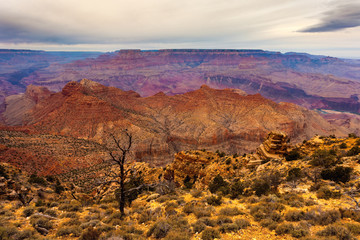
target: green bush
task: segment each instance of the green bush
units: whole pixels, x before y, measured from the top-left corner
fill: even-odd
[[[260,221],[260,225],[263,227],[269,228],[267,229],[271,230],[275,230],[278,225],[278,222],[276,222],[271,219],[263,219]]]
[[[293,211],[288,211],[285,215],[285,220],[293,222],[297,221],[301,221],[306,219],[306,215],[304,211],[298,210],[291,210]]]
[[[303,224],[300,223],[300,224],[294,227],[293,231],[291,232],[291,236],[297,238],[301,238],[306,236],[309,235],[310,231],[309,233],[309,227],[308,227],[306,222]]]
[[[185,232],[170,231],[164,239],[165,240],[190,240],[191,238],[190,234],[184,233]]]
[[[360,154],[360,150],[359,146],[355,146],[353,147],[347,152],[347,156],[355,156],[359,154]]]
[[[35,228],[38,227],[43,228],[48,230],[52,228],[53,226],[52,222],[47,218],[46,217],[38,216],[32,216],[30,220],[31,225]]]
[[[213,228],[206,228],[206,229],[202,231],[201,238],[203,240],[212,240],[216,238],[220,239],[220,235],[219,231]]]
[[[94,227],[90,227],[86,229],[86,230],[81,233],[79,240],[95,240],[99,239],[101,232],[99,230],[92,228]]]
[[[206,224],[200,219],[198,220],[193,224],[192,223],[193,232],[196,233],[200,233],[206,228]]]
[[[59,217],[64,218],[78,218],[78,217],[77,213],[73,212],[66,212],[60,215],[62,216]]]
[[[77,212],[81,210],[82,208],[80,204],[68,203],[70,204],[63,203],[65,204],[60,204],[58,207],[59,211],[60,210],[71,212]]]
[[[53,217],[57,217],[57,213],[56,210],[50,209],[46,209],[48,210],[45,210],[44,214],[46,214]]]
[[[167,234],[171,228],[170,224],[166,221],[165,220],[161,220],[152,225],[147,233],[147,237],[151,237],[151,236],[155,238],[162,238],[166,237]]]
[[[250,223],[247,219],[238,218],[240,219],[235,219],[235,224],[237,224],[240,229],[244,229],[252,225]]]
[[[317,198],[321,199],[325,199],[327,200],[331,198],[340,198],[341,196],[341,192],[339,191],[331,191],[327,186],[323,186],[317,191],[316,196],[317,194]]]
[[[81,228],[77,226],[63,226],[59,228],[58,227],[56,234],[56,236],[61,237],[71,235],[75,237],[79,237],[81,233]]]
[[[338,183],[341,182],[345,183],[349,181],[351,177],[351,173],[353,172],[353,168],[349,167],[338,166],[334,169],[326,169],[322,170],[321,175],[321,177],[325,180],[330,180],[334,181]]]
[[[217,225],[221,226],[221,225],[229,223],[233,223],[232,219],[228,217],[222,216],[218,216],[218,218],[216,220]]]
[[[231,184],[230,189],[230,198],[233,199],[237,198],[238,197],[243,194],[245,187],[244,183],[239,180],[235,181]]]
[[[262,202],[258,204],[250,207],[250,214],[253,216],[256,221],[260,221],[263,219],[271,219],[274,221],[278,222],[282,221],[281,212],[281,211],[285,209],[284,205],[275,202],[270,202],[266,203]]]
[[[211,195],[210,197],[206,198],[206,200],[209,205],[218,206],[222,204],[222,196]]]
[[[332,151],[322,149],[320,150],[316,150],[312,156],[312,161],[311,159],[310,164],[314,166],[318,166],[329,167],[335,164],[337,160],[336,157],[336,153],[335,153]]]
[[[345,226],[352,234],[356,235],[360,235],[360,224],[356,223],[346,223]]]
[[[229,186],[228,182],[224,181],[224,180],[221,175],[216,175],[212,181],[211,181],[209,185],[209,189],[211,193],[217,193],[219,191],[223,193],[225,195],[229,193]]]
[[[216,226],[216,221],[207,217],[202,217],[204,218],[200,218],[199,221],[203,222],[206,226],[212,227]]]
[[[4,166],[0,165],[0,176],[6,178],[4,179],[8,179],[9,178],[7,172],[6,174],[6,170]]]
[[[221,209],[220,209],[219,213],[220,215],[229,216],[236,216],[244,213],[238,208],[236,207],[225,207]]]
[[[192,197],[197,198],[201,197],[203,194],[204,193],[200,190],[195,189],[190,192],[192,196]]]
[[[349,218],[355,221],[360,222],[360,211],[355,210],[351,209],[339,209],[339,210],[341,214],[341,218]]]
[[[193,187],[194,181],[191,181],[191,177],[187,175],[184,179],[183,182],[184,185],[186,189],[191,189]]]
[[[288,174],[286,180],[289,181],[296,181],[300,179],[301,179],[302,175],[303,175],[301,169],[297,167],[293,168],[288,171]]]
[[[28,182],[31,183],[38,184],[43,186],[47,186],[48,183],[47,182],[43,177],[38,176],[34,174],[32,174],[29,179]]]
[[[255,191],[255,194],[258,196],[264,195],[269,193],[270,189],[270,185],[269,182],[262,179],[255,179],[252,186],[253,191]]]
[[[238,225],[234,223],[227,223],[222,225],[221,225],[219,229],[221,233],[225,233],[238,231],[240,229]]]
[[[334,210],[336,209],[324,211],[320,209],[316,209],[314,210],[313,210],[306,212],[306,219],[307,219],[314,224],[321,225],[326,225],[334,223],[340,219],[341,218],[341,214],[339,210]]]
[[[23,216],[25,217],[29,217],[30,216],[34,213],[35,209],[32,207],[26,207],[23,211]]]
[[[316,235],[321,236],[335,236],[339,238],[337,239],[344,240],[352,240],[353,238],[349,230],[341,226],[331,225],[329,226],[328,226],[324,229],[320,231],[317,232]]]
[[[301,157],[300,153],[298,149],[294,149],[289,152],[290,153],[285,154],[285,157],[286,161],[291,161],[296,160],[301,158]]]
[[[346,149],[347,148],[347,144],[344,142],[340,144],[339,147],[341,149]]]
[[[294,230],[295,229],[293,224],[289,223],[282,223],[277,226],[275,230],[276,234],[281,235],[287,234],[291,234]]]
[[[210,217],[211,215],[211,208],[209,207],[206,208],[202,207],[195,207],[194,210],[194,212],[193,212],[196,217],[199,218],[206,217]]]

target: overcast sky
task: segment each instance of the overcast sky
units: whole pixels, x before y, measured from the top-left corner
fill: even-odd
[[[77,0],[0,0],[0,48],[17,48],[52,50],[83,50],[112,51],[131,48],[148,49],[180,48],[259,49],[279,51],[284,52],[291,51],[306,52],[341,57],[360,58],[360,0],[236,0]]]

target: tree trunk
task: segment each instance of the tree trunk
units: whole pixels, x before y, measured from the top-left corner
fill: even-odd
[[[120,194],[119,207],[120,213],[122,217],[124,216],[125,198],[124,180],[125,180],[124,166],[125,154],[123,155],[122,164],[120,164]]]

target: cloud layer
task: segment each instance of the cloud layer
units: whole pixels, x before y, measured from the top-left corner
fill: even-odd
[[[286,51],[297,51],[329,54],[333,51],[345,53],[344,46],[351,52],[360,56],[360,49],[357,44],[360,40],[359,17],[360,8],[358,4],[344,4],[340,6],[333,4],[329,4],[329,0],[254,0],[250,1],[240,0],[184,0],[180,1],[166,0],[63,0],[59,1],[47,0],[0,0],[0,48],[23,48],[51,50],[90,50],[111,51],[123,48],[157,49],[162,48],[251,48]],[[343,29],[348,29],[346,34],[342,31],[334,32]]]
[[[321,23],[314,25],[302,30],[302,32],[328,32],[337,31],[341,30],[360,26],[360,4],[346,4],[344,5],[336,6],[335,9],[325,12],[324,16],[321,20]]]

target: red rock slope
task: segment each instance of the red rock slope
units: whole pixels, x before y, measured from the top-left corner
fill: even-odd
[[[172,155],[176,152],[189,149],[204,148],[211,150],[219,150],[231,153],[241,153],[255,149],[267,133],[272,130],[278,130],[286,132],[294,141],[312,137],[315,134],[339,134],[343,133],[341,129],[333,127],[316,113],[293,104],[287,103],[276,103],[263,97],[259,94],[247,95],[242,91],[229,89],[216,90],[204,85],[198,90],[183,94],[171,96],[160,93],[150,97],[142,98],[137,93],[106,86],[85,79],[80,82],[69,82],[62,91],[51,95],[47,98],[39,101],[31,111],[27,111],[24,123],[38,132],[45,133],[59,134],[104,142],[108,141],[108,133],[126,128],[133,132],[135,137],[134,156],[137,160],[150,161],[156,165],[161,165],[172,160]]]

